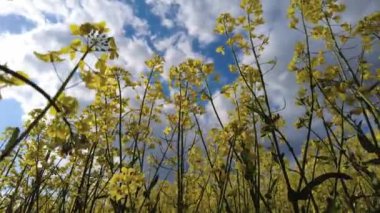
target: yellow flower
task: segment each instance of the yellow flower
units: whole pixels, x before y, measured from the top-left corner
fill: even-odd
[[[171,128],[170,127],[166,127],[163,131],[163,132],[165,135],[169,135],[171,131]]]
[[[124,167],[121,169],[121,173],[118,173],[114,174],[109,183],[108,189],[109,195],[117,201],[128,195],[136,193],[138,188],[141,188],[144,182],[144,176],[140,172],[133,168]]]

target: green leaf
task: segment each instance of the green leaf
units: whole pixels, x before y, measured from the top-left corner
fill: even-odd
[[[349,180],[353,178],[352,177],[344,173],[340,173],[336,172],[337,173],[332,172],[330,173],[326,173],[317,177],[306,185],[302,190],[298,192],[292,191],[289,192],[289,195],[288,195],[291,200],[307,200],[309,197],[313,189],[314,188],[318,186],[327,180],[331,178],[341,179],[345,180]]]
[[[79,28],[80,32],[80,35],[85,35],[89,34],[93,29],[94,31],[94,27],[89,23],[84,23],[86,24],[82,24]]]
[[[95,26],[100,33],[104,33],[109,31],[108,30],[106,27],[106,22],[104,21],[98,23],[96,23]]]
[[[373,153],[380,154],[380,148],[374,145],[363,132],[361,129],[361,121],[358,126],[358,132],[357,137],[359,142],[363,149],[364,149],[369,153]]]
[[[55,51],[52,51],[46,54],[42,54],[34,51],[35,52],[33,52],[36,57],[41,60],[45,62],[62,62],[63,60],[60,56],[59,52]]]
[[[358,139],[360,144],[367,152],[372,153],[380,153],[380,148],[376,147],[367,137],[368,136],[364,136],[366,135],[362,133],[359,133],[357,136]]]
[[[373,159],[363,162],[363,164],[367,164],[368,166],[368,164],[375,165],[380,165],[380,158],[377,158]]]
[[[80,35],[80,29],[78,25],[72,24],[70,26],[70,30],[73,36],[74,35]]]
[[[82,44],[82,43],[81,39],[75,39],[71,41],[71,47],[76,49],[77,48]]]
[[[36,57],[41,60],[45,62],[49,62],[50,60],[50,58],[48,54],[43,54],[33,51],[35,52],[33,52]]]

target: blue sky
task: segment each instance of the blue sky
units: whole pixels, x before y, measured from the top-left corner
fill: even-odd
[[[120,57],[117,62],[125,66],[135,76],[144,71],[144,61],[156,51],[166,58],[165,70],[189,57],[193,57],[215,62],[216,72],[223,77],[221,83],[213,85],[213,91],[215,95],[215,102],[222,115],[224,121],[229,120],[226,112],[233,107],[218,93],[221,86],[234,80],[235,76],[228,72],[227,65],[233,60],[229,52],[224,57],[215,53],[215,48],[223,42],[223,38],[214,34],[213,29],[215,19],[221,12],[229,12],[236,16],[240,13],[239,0],[98,0],[16,0],[12,1],[0,1],[0,63],[7,63],[10,68],[25,71],[36,83],[50,94],[54,94],[60,83],[55,74],[51,65],[42,63],[34,58],[33,51],[44,51],[57,49],[67,44],[71,38],[68,28],[69,24],[76,23],[106,21],[116,39],[120,49]],[[263,1],[264,13],[267,24],[259,30],[270,36],[270,43],[263,55],[264,59],[270,60],[276,57],[278,61],[277,67],[265,76],[271,97],[271,101],[274,106],[283,106],[283,100],[287,100],[287,107],[282,113],[287,121],[291,121],[301,112],[294,104],[294,99],[297,89],[293,74],[286,72],[286,66],[290,58],[295,41],[302,38],[301,34],[296,31],[288,29],[288,22],[285,15],[289,0],[280,1]],[[27,112],[37,107],[43,107],[46,102],[42,96],[26,87],[6,88],[0,91],[3,98],[0,102],[0,131],[7,126],[20,126]],[[347,13],[343,18],[349,21],[353,21],[367,14],[380,8],[380,1],[368,0],[359,1],[355,0],[347,0]],[[84,103],[90,101],[93,96],[92,92],[87,90],[83,84],[67,91]],[[57,66],[61,76],[65,74],[73,64],[66,62]],[[211,117],[204,118],[205,122],[213,122]]]
[[[1,115],[0,124],[0,129],[1,131],[5,129],[5,128],[9,126],[12,127],[17,127],[21,125],[21,116],[23,112],[22,111],[20,107],[20,104],[14,100],[10,99],[5,99],[7,100],[1,100],[0,103],[0,111]]]
[[[8,15],[0,16],[0,31],[2,32],[7,31],[13,34],[13,33],[16,34],[22,33],[23,31],[27,31],[35,27],[36,26],[34,23],[23,16],[19,15],[10,14]]]

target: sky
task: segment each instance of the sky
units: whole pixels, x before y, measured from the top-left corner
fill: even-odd
[[[74,23],[95,22],[105,21],[111,30],[111,34],[115,37],[120,53],[118,63],[124,66],[136,76],[140,73],[146,71],[144,61],[157,52],[166,59],[165,70],[168,70],[170,66],[178,64],[186,58],[198,58],[215,63],[216,71],[221,77],[221,82],[213,85],[213,90],[217,109],[221,112],[224,123],[228,121],[227,111],[233,107],[219,93],[222,85],[233,81],[236,76],[229,73],[227,64],[233,62],[230,53],[222,56],[215,52],[215,48],[224,42],[224,38],[213,33],[213,29],[216,17],[223,12],[229,12],[233,15],[240,15],[239,0],[60,0],[18,0],[8,1],[2,0],[0,4],[0,63],[5,63],[14,70],[21,70],[27,73],[31,79],[52,96],[61,84],[51,65],[39,61],[33,56],[33,51],[43,52],[60,48],[68,44],[72,37],[69,31],[69,25]],[[272,106],[281,107],[286,100],[286,109],[280,112],[287,121],[291,122],[303,111],[294,105],[294,100],[297,90],[294,75],[286,71],[287,64],[292,56],[292,50],[296,40],[304,38],[299,32],[289,29],[286,17],[286,12],[289,1],[285,0],[275,1],[263,0],[263,6],[266,23],[261,30],[270,37],[270,42],[263,54],[263,58],[268,60],[276,58],[278,62],[276,68],[265,76]],[[26,114],[32,109],[45,106],[46,102],[42,96],[26,86],[0,89],[1,97],[0,104],[0,132],[7,126],[21,126]],[[343,18],[351,22],[369,13],[380,9],[380,0],[346,0],[347,6],[347,13]],[[87,90],[83,83],[67,91],[69,95],[75,96],[83,103],[90,102],[94,95],[92,91]],[[64,76],[73,65],[68,62],[57,64],[57,69],[60,75]],[[216,122],[213,116],[203,117],[203,123]],[[295,140],[303,134],[292,134]],[[211,105],[205,108],[211,110]]]

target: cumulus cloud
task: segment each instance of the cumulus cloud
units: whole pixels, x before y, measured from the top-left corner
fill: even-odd
[[[169,37],[163,38],[158,38],[154,40],[155,48],[160,51],[164,53],[163,56],[165,58],[164,73],[164,80],[169,80],[169,70],[171,66],[175,66],[183,62],[188,58],[196,58],[206,60],[208,59],[199,53],[194,51],[192,43],[192,38],[188,36],[183,32],[179,32]]]
[[[119,61],[123,64],[124,64],[126,69],[132,72],[133,75],[138,76],[137,74],[142,72],[146,69],[145,62],[153,53],[152,49],[149,46],[146,41],[140,38],[136,38],[136,37],[131,38],[119,37],[117,44],[119,49],[120,55],[120,59]]]
[[[30,1],[26,0],[22,0],[18,1],[1,1],[2,8],[0,15],[5,15],[16,14],[27,18],[35,22],[39,26],[45,26],[48,22],[46,14],[53,14],[57,17],[60,17],[61,22],[66,23],[77,23],[107,21],[107,23],[115,33],[123,33],[123,27],[126,25],[131,25],[138,33],[145,34],[147,33],[148,27],[146,20],[141,19],[135,15],[131,6],[115,0],[103,0],[99,1],[83,0],[80,1],[72,0],[57,1],[53,0],[34,0]]]
[[[115,36],[121,51],[124,51],[118,62],[126,64],[128,69],[135,70],[140,73],[143,69],[144,60],[151,55],[151,50],[143,40],[135,38],[126,38],[124,34],[124,30],[126,26],[132,27],[136,32],[135,36],[147,35],[149,33],[146,21],[136,16],[131,6],[115,0],[109,1],[104,0],[100,1],[83,0],[79,1],[70,0],[62,1],[44,1],[40,0],[28,1],[21,1],[2,1],[0,4],[0,16],[17,15],[24,17],[26,21],[34,22],[35,26],[27,31],[16,34],[12,34],[6,31],[0,32],[0,63],[6,63],[11,68],[15,70],[22,70],[26,72],[32,80],[51,95],[54,95],[61,83],[52,65],[37,60],[33,54],[33,51],[42,52],[58,49],[68,44],[73,37],[69,33],[68,25],[73,23],[80,24],[84,22],[94,22],[105,21],[111,30],[111,35]],[[43,97],[26,86],[7,88],[2,91],[3,98],[11,98],[17,100],[20,104],[25,114],[35,108],[44,106],[46,101]],[[94,94],[82,84],[67,90],[68,94],[76,97],[85,102],[91,100]],[[72,62],[55,63],[58,74],[64,79],[73,66]],[[52,22],[48,20],[50,13],[57,17],[56,22]],[[90,56],[89,60],[94,62],[95,58]],[[76,80],[80,80],[77,75]]]
[[[235,107],[232,102],[220,93],[220,91],[216,91],[213,95],[213,100],[215,107],[215,109],[223,125],[226,125],[229,121],[229,112],[236,108]],[[200,118],[200,122],[205,128],[209,129],[217,127],[221,127],[216,114],[212,106],[211,102],[208,102],[205,107],[205,114],[203,114]]]
[[[216,17],[223,12],[229,12],[234,15],[239,14],[239,4],[240,0],[199,0],[195,1],[179,0],[146,0],[146,3],[152,7],[152,12],[161,18],[162,23],[168,22],[172,23],[169,26],[173,23],[169,21],[171,17],[174,17],[174,25],[185,28],[187,33],[201,42],[206,43],[213,41],[216,39],[213,29]]]

